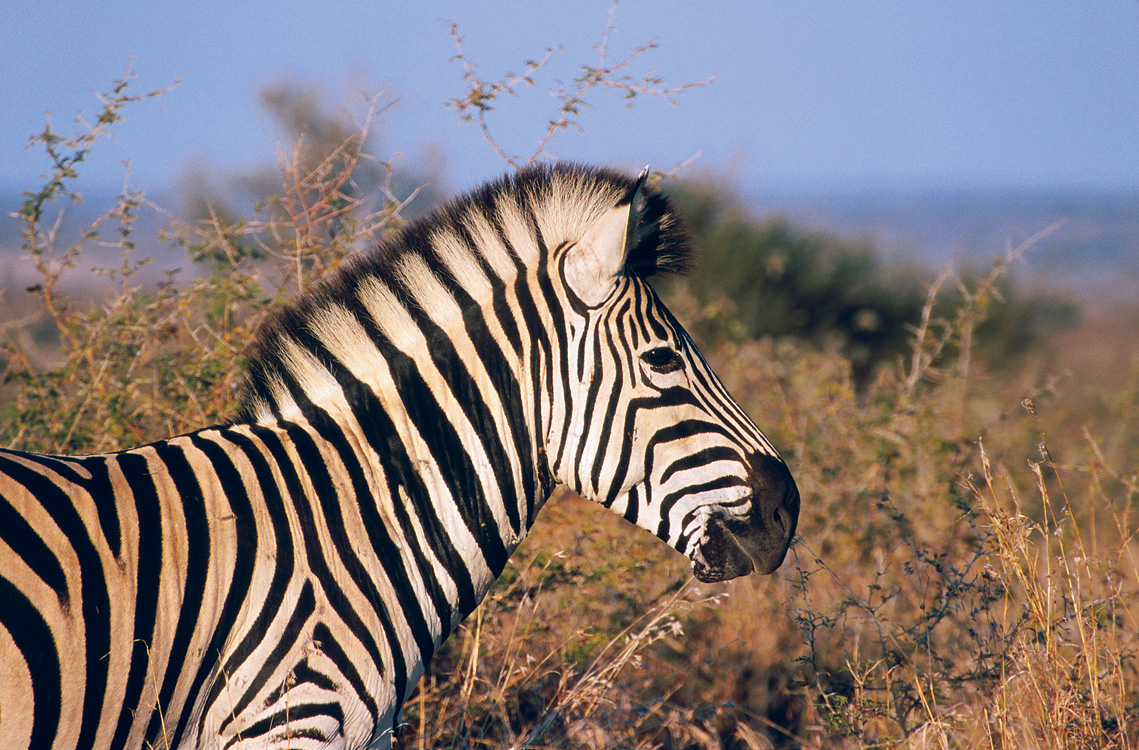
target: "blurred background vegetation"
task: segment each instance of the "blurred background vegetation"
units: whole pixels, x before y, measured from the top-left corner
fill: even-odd
[[[702,256],[695,276],[660,284],[662,292],[735,396],[785,454],[803,492],[800,538],[777,575],[711,586],[694,583],[684,559],[591,503],[559,492],[489,598],[440,652],[406,711],[399,741],[403,747],[696,748],[1030,747],[1131,748],[1139,745],[1136,503],[1139,491],[1139,304],[1134,294],[1105,304],[1052,288],[1026,286],[1015,273],[1038,239],[1017,237],[986,266],[939,270],[886,252],[867,239],[754,211],[726,177],[688,170],[658,176],[693,228]],[[318,93],[285,81],[266,89],[262,104],[280,126],[279,164],[244,175],[198,169],[188,174],[175,208],[164,208],[126,178],[120,194],[95,209],[81,207],[73,186],[85,157],[131,109],[167,92],[135,93],[126,77],[104,93],[101,117],[71,134],[46,129],[32,140],[47,154],[45,181],[29,188],[14,216],[22,248],[3,294],[0,446],[64,454],[118,449],[222,421],[232,412],[245,353],[266,313],[302,292],[313,279],[441,201],[442,163],[405,164],[386,153],[377,126],[381,97],[355,119],[324,108]],[[476,124],[510,165],[546,158],[545,144],[575,124],[576,112],[612,83],[629,95],[674,98],[686,87],[583,66],[582,78],[563,90],[534,155],[513,156],[495,142],[492,114],[521,78],[487,81],[467,66],[466,91],[451,102],[458,116]]]

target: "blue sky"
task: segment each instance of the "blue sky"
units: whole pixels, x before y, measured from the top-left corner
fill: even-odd
[[[611,51],[619,56],[650,39],[659,45],[635,71],[653,68],[673,84],[719,75],[715,83],[682,96],[679,108],[648,99],[627,110],[619,98],[600,96],[581,119],[585,134],[567,134],[552,147],[557,156],[630,167],[668,167],[701,152],[704,168],[728,170],[745,186],[888,188],[894,186],[1139,188],[1139,3],[1134,0],[943,0],[923,3],[880,0],[724,1],[625,0],[617,8]],[[179,3],[10,0],[0,31],[0,189],[30,188],[47,164],[23,146],[51,109],[56,128],[67,128],[80,109],[91,115],[99,107],[91,92],[105,88],[131,66],[137,92],[182,82],[159,102],[137,104],[88,167],[88,179],[119,183],[124,159],[131,157],[133,179],[148,191],[170,187],[193,163],[224,171],[274,163],[272,123],[256,104],[259,89],[283,78],[321,89],[328,107],[362,111],[364,94],[390,87],[392,105],[382,117],[384,152],[401,151],[412,161],[434,152],[443,156],[450,189],[466,188],[503,171],[503,165],[472,125],[462,125],[444,103],[464,90],[446,20],[458,23],[467,51],[488,79],[515,70],[553,44],[565,47],[537,87],[504,104],[491,120],[517,152],[530,147],[555,106],[546,91],[592,61],[610,8],[609,0],[477,2],[248,1]]]

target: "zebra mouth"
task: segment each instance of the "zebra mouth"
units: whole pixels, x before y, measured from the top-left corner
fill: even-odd
[[[754,571],[756,567],[752,558],[739,542],[735,534],[730,530],[724,514],[720,513],[710,517],[706,525],[703,537],[692,559],[693,575],[700,581],[706,583],[725,581],[744,576]]]
[[[733,515],[723,508],[714,508],[705,523],[703,535],[691,557],[694,577],[703,582],[727,581],[757,571],[762,574],[771,574],[782,564],[796,529],[799,507],[799,494],[794,482],[785,466],[774,458],[753,458],[753,465],[767,469],[763,474],[755,472],[751,484],[753,491],[748,512],[744,516]]]

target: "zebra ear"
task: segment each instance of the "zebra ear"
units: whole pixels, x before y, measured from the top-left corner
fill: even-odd
[[[625,196],[590,227],[578,242],[568,250],[563,263],[564,278],[568,286],[585,305],[591,307],[601,303],[613,287],[615,281],[624,271],[631,244],[636,236],[640,214],[636,207],[644,202],[640,199],[643,186],[649,170],[647,166]]]

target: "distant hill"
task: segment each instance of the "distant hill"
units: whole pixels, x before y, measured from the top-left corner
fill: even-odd
[[[1023,280],[1080,293],[1105,293],[1118,299],[1139,300],[1139,192],[900,190],[852,193],[752,191],[750,199],[762,214],[780,213],[797,222],[844,235],[869,239],[889,257],[908,257],[936,267],[950,262],[962,266],[985,267],[1009,245],[1015,246],[1054,223],[1064,223],[1027,255],[1027,268],[1017,271]]]

